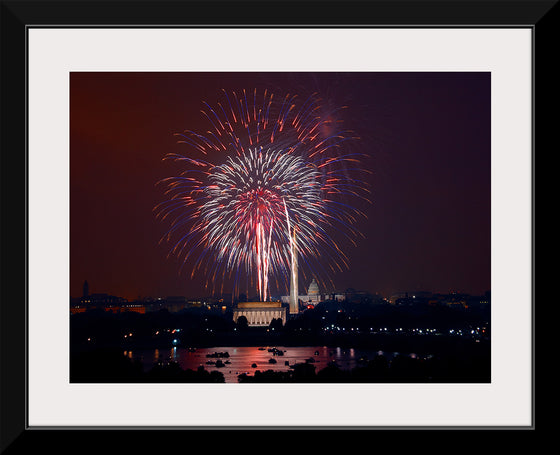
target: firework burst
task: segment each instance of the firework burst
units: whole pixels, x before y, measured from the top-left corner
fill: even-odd
[[[337,230],[353,240],[358,233],[353,227],[357,216],[364,215],[346,202],[350,198],[362,198],[366,189],[358,174],[365,171],[359,165],[358,154],[346,152],[346,142],[357,138],[349,131],[342,131],[329,115],[323,114],[321,102],[314,94],[299,105],[296,96],[288,95],[280,99],[266,91],[261,95],[255,90],[250,94],[223,91],[224,99],[213,108],[206,104],[202,112],[212,127],[203,134],[188,130],[177,134],[179,141],[189,147],[188,155],[170,154],[163,158],[174,160],[184,165],[180,175],[162,179],[167,199],[154,209],[159,218],[171,221],[163,239],[174,243],[170,253],[193,265],[192,274],[203,272],[213,288],[227,276],[235,278],[234,294],[238,293],[243,278],[248,276],[262,301],[269,298],[269,280],[273,278],[277,289],[283,289],[289,278],[289,269],[294,240],[297,253],[307,267],[302,271],[323,280],[328,279],[332,272],[347,267],[347,257],[330,235]]]

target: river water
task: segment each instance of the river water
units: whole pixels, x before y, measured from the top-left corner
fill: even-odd
[[[146,372],[158,363],[176,362],[184,369],[196,370],[199,366],[203,366],[207,371],[219,370],[224,376],[226,383],[237,383],[239,374],[245,373],[253,376],[256,370],[264,371],[268,370],[281,371],[288,371],[293,364],[309,362],[315,366],[316,372],[327,366],[329,362],[334,361],[342,369],[351,369],[357,366],[362,360],[373,359],[377,354],[381,354],[390,359],[395,353],[389,353],[380,351],[345,348],[335,348],[323,346],[291,347],[276,346],[274,347],[265,346],[261,347],[223,347],[201,348],[190,350],[186,348],[176,347],[169,349],[130,350],[123,353],[131,359],[140,359]],[[227,356],[207,357],[216,353],[227,353]],[[215,364],[219,361],[223,362],[223,367]],[[275,349],[276,354],[270,350]]]

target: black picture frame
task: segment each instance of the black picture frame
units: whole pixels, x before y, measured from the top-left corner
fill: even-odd
[[[547,145],[555,128],[554,119],[546,114],[547,110],[557,106],[558,92],[554,79],[552,52],[559,35],[557,1],[492,0],[483,2],[462,0],[458,1],[299,1],[134,1],[1,1],[2,113],[1,117],[2,201],[2,278],[0,309],[0,354],[1,368],[0,425],[1,449],[7,453],[28,453],[33,444],[51,445],[58,449],[62,441],[69,437],[90,449],[103,449],[108,441],[83,429],[70,428],[33,430],[27,422],[27,275],[27,109],[27,32],[32,27],[123,27],[144,28],[209,26],[214,27],[389,27],[393,28],[426,27],[466,28],[471,27],[523,27],[532,29],[533,45],[533,187],[534,190],[535,148]],[[190,446],[194,441],[193,437],[208,438],[207,430],[225,432],[232,430],[276,430],[293,431],[293,428],[232,428],[179,429],[190,430],[188,435],[161,427],[156,435],[150,432],[130,432],[136,428],[99,429],[118,437],[117,442],[127,440],[133,450],[148,440],[183,440],[187,436]],[[335,430],[378,430],[374,428],[304,428],[308,431]],[[522,430],[535,430],[535,380],[533,367],[533,425]],[[533,190],[533,283],[534,279],[534,194]],[[535,293],[533,285],[533,332],[535,327],[534,297]],[[515,430],[515,428],[492,428],[499,430]]]

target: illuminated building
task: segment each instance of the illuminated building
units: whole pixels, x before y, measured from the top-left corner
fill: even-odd
[[[308,291],[307,296],[313,301],[318,302],[320,298],[319,289],[318,285],[315,279],[313,278],[311,283],[309,287],[308,286]]]
[[[128,300],[124,298],[104,293],[90,293],[88,281],[85,281],[83,285],[83,296],[76,299],[71,299],[71,314],[82,313],[91,310],[103,310],[112,313],[133,312],[145,314],[146,308],[142,303],[136,302],[128,302]]]
[[[302,302],[305,306],[313,305],[313,306],[317,304],[323,300],[323,297],[320,293],[318,284],[314,278],[313,278],[308,288],[306,295],[298,295],[298,302]],[[292,313],[291,308],[293,295],[290,292],[290,296],[282,296],[281,299],[282,302],[290,302],[290,313]]]
[[[144,305],[140,303],[137,303],[133,302],[131,303],[126,303],[121,305],[119,309],[119,312],[133,312],[137,313],[144,314],[146,313],[146,309]]]
[[[76,305],[72,305],[70,309],[71,314],[83,313],[86,312],[86,307],[84,306]]]
[[[286,324],[287,314],[287,308],[282,306],[281,302],[277,301],[273,301],[271,302],[239,302],[236,308],[233,309],[233,320],[236,324],[239,317],[243,316],[247,319],[249,327],[265,327],[269,325],[273,319],[282,319],[282,324]]]

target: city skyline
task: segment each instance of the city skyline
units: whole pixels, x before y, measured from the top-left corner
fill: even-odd
[[[202,103],[215,100],[221,89],[259,88],[315,93],[337,106],[347,106],[341,114],[345,124],[361,138],[354,147],[370,156],[363,164],[372,172],[369,182],[373,203],[359,206],[369,215],[358,228],[365,237],[347,249],[349,269],[331,277],[337,289],[353,288],[388,295],[409,290],[452,291],[478,295],[490,290],[490,73],[96,73],[71,73],[70,94],[70,234],[71,297],[80,296],[86,278],[94,290],[133,299],[140,296],[177,295],[200,297],[208,295],[201,277],[190,278],[190,270],[179,274],[180,265],[174,257],[167,258],[168,246],[157,244],[165,230],[153,217],[152,209],[162,198],[154,183],[168,176],[171,168],[161,160],[168,153],[186,153],[172,133],[206,127],[200,113]],[[230,293],[226,283],[223,293]]]
[[[176,299],[184,298],[186,302],[192,300],[220,301],[226,298],[225,303],[230,303],[245,300],[258,301],[258,292],[248,295],[244,293],[237,295],[230,293],[225,293],[217,295],[210,294],[202,295],[174,294],[161,294],[145,295],[129,298],[114,293],[109,289],[91,289],[89,283],[86,279],[82,284],[82,289],[81,293],[70,296],[72,301],[77,304],[83,298],[95,296],[100,297],[108,297],[122,299],[132,302],[149,302],[157,300]],[[405,289],[389,294],[384,294],[379,292],[366,289],[359,289],[352,287],[343,289],[333,289],[329,290],[319,289],[314,292],[320,298],[313,302],[316,303],[322,302],[325,299],[334,297],[334,301],[343,299],[348,295],[362,295],[384,300],[406,297],[414,298],[421,295],[423,299],[427,296],[454,296],[487,297],[490,293],[490,289],[479,293],[471,293],[454,290],[444,291],[434,291],[427,289]],[[317,284],[314,278],[297,293],[301,304],[307,303],[302,301],[302,297],[310,297],[309,289]],[[271,300],[281,300],[285,303],[289,302],[291,294],[288,292],[283,294],[277,293],[270,295]]]

